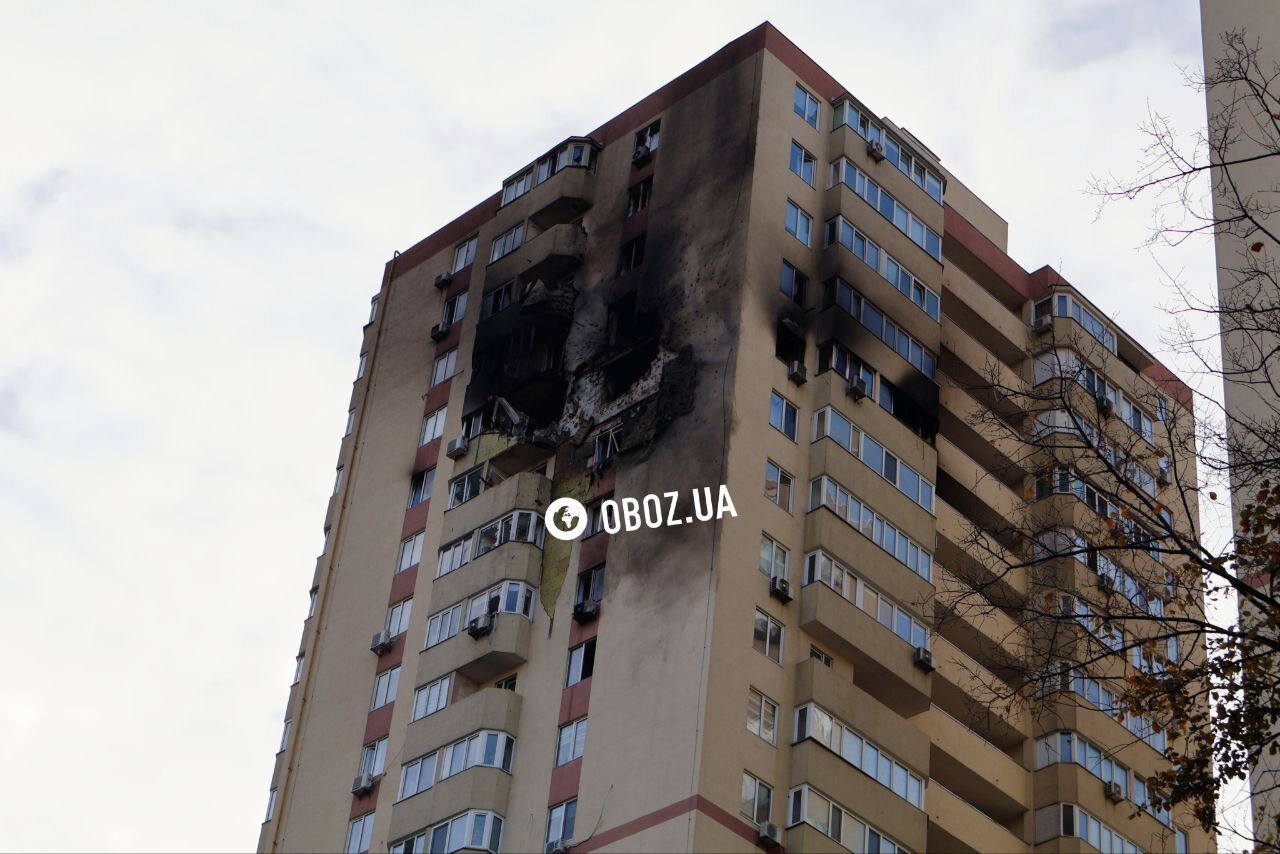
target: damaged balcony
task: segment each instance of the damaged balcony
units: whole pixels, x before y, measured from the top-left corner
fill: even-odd
[[[563,350],[573,318],[577,289],[569,277],[548,285],[547,280],[539,280],[523,287],[518,302],[481,322],[477,327],[473,364],[473,380],[468,384],[465,405],[469,413],[495,398],[500,398],[526,418],[527,424],[535,429],[560,416],[569,380],[563,369]]]

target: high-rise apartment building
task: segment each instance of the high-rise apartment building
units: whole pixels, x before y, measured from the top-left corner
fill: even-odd
[[[1275,152],[1278,141],[1269,106],[1280,93],[1271,91],[1257,104],[1249,98],[1249,86],[1272,84],[1275,64],[1280,61],[1280,7],[1269,0],[1240,0],[1228,3],[1201,0],[1200,9],[1205,70],[1214,77],[1217,63],[1236,54],[1236,47],[1223,39],[1236,32],[1247,47],[1258,50],[1256,67],[1237,85],[1219,81],[1205,89],[1211,163],[1230,163],[1229,175],[1213,170],[1213,217],[1222,225],[1214,230],[1219,305],[1228,311],[1263,305],[1266,319],[1261,321],[1236,320],[1226,313],[1221,318],[1224,403],[1232,446],[1243,449],[1263,444],[1275,427],[1280,401],[1272,382],[1275,329],[1268,329],[1276,302],[1274,268],[1277,247],[1270,236],[1279,224],[1272,197],[1280,181]],[[1275,833],[1274,820],[1280,813],[1280,758],[1263,753],[1252,775],[1253,812],[1270,817],[1256,830],[1259,837]],[[1249,451],[1232,459],[1233,520],[1256,489],[1256,479],[1245,469]],[[1267,230],[1262,231],[1236,221],[1245,209]],[[1251,619],[1247,605],[1241,617]],[[1260,577],[1246,581],[1264,585]]]
[[[763,24],[587,135],[564,140],[517,169],[498,193],[388,262],[364,334],[349,416],[259,848],[263,851],[746,851],[783,844],[790,851],[1175,851],[1210,847],[1204,835],[1176,833],[1167,814],[1143,807],[1144,782],[1164,761],[1159,745],[1084,701],[1046,719],[974,704],[1011,629],[998,609],[938,625],[939,592],[966,555],[966,528],[1026,510],[1036,473],[1010,467],[1017,454],[973,426],[984,401],[967,389],[992,370],[1012,384],[1036,382],[1031,351],[1045,326],[1083,330],[1112,355],[1105,366],[1115,402],[1158,397],[1185,418],[1186,388],[1052,269],[1029,273],[1005,254],[1007,226],[908,132],[872,112],[771,26]],[[661,527],[615,532],[604,501],[678,493],[676,513],[661,499]],[[564,542],[543,530],[545,508],[567,495],[588,508],[582,537]],[[716,503],[725,484],[734,510],[693,521],[695,491]],[[1081,676],[1062,685],[1098,701],[1097,684]]]

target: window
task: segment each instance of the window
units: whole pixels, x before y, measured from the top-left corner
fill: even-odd
[[[629,188],[628,193],[628,200],[626,212],[626,217],[631,217],[636,213],[647,208],[651,199],[653,178],[649,176],[639,183]]]
[[[451,638],[458,633],[462,618],[464,607],[464,603],[458,603],[433,615],[429,619],[428,631],[424,649],[428,648]]]
[[[770,501],[790,513],[792,509],[793,477],[771,460],[766,460],[765,495]]]
[[[782,658],[783,626],[761,611],[757,610],[755,616],[753,638],[753,648],[775,662],[781,664]]]
[[[451,675],[446,675],[416,690],[412,720],[416,721],[446,707],[448,703],[451,684]]]
[[[465,849],[495,852],[499,850],[504,819],[498,814],[486,811],[472,810],[447,820],[414,836],[392,844],[389,854],[446,854]]]
[[[411,477],[411,488],[408,505],[411,508],[430,498],[434,481],[435,467],[416,473]]]
[[[776,744],[776,728],[778,708],[777,704],[755,688],[750,688],[747,706],[747,730],[771,744]]]
[[[366,325],[371,324],[376,320],[379,300],[379,295],[374,295],[371,300],[370,311],[367,323]]]
[[[596,464],[603,465],[612,459],[617,454],[619,449],[618,437],[621,427],[615,426],[607,429],[596,435],[594,439],[594,451],[593,458]]]
[[[318,588],[313,588],[309,593],[309,603],[307,617],[309,619],[314,616],[318,598]]]
[[[840,843],[845,849],[856,852],[877,852],[881,854],[905,854],[905,849],[856,816],[846,809],[806,784],[793,789],[790,794],[788,818],[788,824],[806,823]]]
[[[467,302],[467,293],[463,292],[446,300],[444,304],[441,325],[442,328],[448,327],[461,320],[465,314]]]
[[[821,707],[810,702],[796,709],[796,740],[813,739],[917,808],[923,809],[924,779],[886,753],[882,749]]]
[[[1116,353],[1116,337],[1094,313],[1080,302],[1072,294],[1059,293],[1033,306],[1034,316],[1045,316],[1049,311],[1042,307],[1047,303],[1051,303],[1053,316],[1069,317],[1075,320],[1092,336],[1111,352]]]
[[[517,581],[505,581],[488,590],[471,597],[467,619],[474,620],[487,614],[491,616],[501,613],[519,614],[529,619],[533,618],[532,604],[535,590],[527,584]]]
[[[603,503],[607,498],[602,498],[589,503],[586,508],[588,516],[588,521],[583,535],[583,539],[594,535],[604,530],[603,519]]]
[[[818,661],[825,666],[829,668],[832,667],[832,657],[828,654],[815,646],[811,646],[810,653],[810,658]]]
[[[523,243],[524,223],[522,222],[500,235],[494,238],[491,246],[490,263],[494,262],[515,250]]]
[[[556,766],[563,765],[582,756],[584,751],[585,740],[587,732],[587,719],[586,717],[560,727],[559,732],[556,762]]]
[[[455,273],[474,262],[478,243],[478,235],[472,236],[456,246],[451,272]]]
[[[886,158],[895,165],[936,202],[941,203],[943,195],[943,183],[941,177],[916,156],[868,117],[863,115],[851,102],[844,101],[836,105],[834,127],[847,125],[866,140],[880,142],[884,145]]]
[[[377,776],[382,774],[385,768],[385,762],[388,743],[388,738],[384,737],[370,744],[364,746],[360,762],[359,773]]]
[[[618,272],[619,276],[626,274],[643,264],[645,252],[645,235],[641,234],[622,245],[619,255]]]
[[[575,597],[575,605],[590,602],[598,603],[602,600],[605,566],[601,565],[583,572],[578,575]]]
[[[924,579],[932,580],[932,555],[838,483],[824,475],[811,481],[809,510],[826,507]]]
[[[758,565],[759,570],[770,578],[787,578],[788,558],[789,554],[787,549],[782,546],[766,534],[762,534]]]
[[[449,379],[457,373],[457,349],[456,347],[437,357],[434,363],[432,375],[432,387]]]
[[[282,735],[278,752],[282,752],[287,748],[291,732],[292,720],[287,718],[284,722]]]
[[[815,97],[798,84],[795,89],[794,104],[794,112],[813,128],[817,129],[819,120],[819,103]]]
[[[431,788],[434,782],[437,765],[437,753],[433,752],[403,765],[399,795],[401,799],[409,797]]]
[[[646,128],[636,134],[636,147],[648,147],[650,151],[655,151],[659,148],[660,132],[660,120],[654,122]]]
[[[343,466],[338,466],[336,469],[335,480],[332,494],[337,496],[342,482],[343,470]]]
[[[482,298],[481,310],[479,319],[483,320],[496,314],[512,304],[515,283],[513,279],[485,294]]]
[[[796,438],[797,408],[774,390],[771,397],[769,424],[781,432],[794,442]]]
[[[549,812],[547,830],[546,849],[549,851],[562,841],[567,842],[573,840],[577,802],[575,798],[552,808]]]
[[[795,237],[807,247],[810,243],[812,218],[792,201],[788,200],[786,211],[785,228],[788,233]]]
[[[440,550],[436,574],[437,578],[456,570],[470,561],[472,537],[469,533],[465,538],[445,547]]]
[[[371,812],[353,819],[350,823],[345,850],[346,854],[367,854],[370,848],[375,816],[375,813]]]
[[[761,824],[769,822],[771,817],[771,810],[772,788],[745,771],[742,780],[741,811],[752,823]]]
[[[826,284],[823,308],[837,305],[871,331],[903,359],[911,363],[915,369],[931,379],[935,377],[937,357],[917,340],[902,329],[846,282],[838,277]]]
[[[831,164],[829,187],[841,182],[866,201],[899,230],[936,260],[941,261],[941,237],[914,214],[881,187],[871,178],[846,158],[839,158]]]
[[[447,407],[441,407],[425,416],[420,439],[420,446],[440,437],[444,430]]]
[[[395,636],[407,631],[411,617],[412,597],[400,601],[389,608],[387,617],[386,628],[390,635]]]
[[[803,304],[805,291],[808,281],[807,277],[788,262],[783,260],[780,287],[781,291],[791,299],[798,304]]]
[[[1139,434],[1149,443],[1154,443],[1154,432],[1152,419],[1145,414],[1126,397],[1122,402],[1122,416],[1126,424]]]
[[[817,582],[825,584],[860,608],[905,641],[915,647],[927,647],[929,643],[928,628],[908,611],[870,585],[866,583],[837,561],[821,550],[816,550],[806,557],[803,585],[808,585]]]
[[[527,193],[533,187],[533,169],[530,168],[504,183],[501,205],[505,205]]]
[[[542,547],[545,533],[542,514],[532,511],[514,511],[481,527],[477,532],[474,555],[478,557],[508,542],[526,542]]]
[[[439,753],[440,780],[446,779],[473,767],[482,766],[494,767],[510,772],[515,743],[515,739],[507,733],[494,730],[482,730],[441,749]]]
[[[277,789],[273,788],[269,792],[269,798],[268,805],[264,822],[268,822],[272,820],[274,815],[277,797]]]
[[[348,410],[348,414],[345,428],[344,429],[344,436],[350,436],[353,431],[356,414],[356,410],[353,408]]]
[[[305,654],[300,652],[296,657],[295,662],[295,672],[293,677],[292,684],[296,684],[300,681],[303,669]]]
[[[816,158],[795,141],[791,143],[790,162],[790,170],[811,186],[816,186]]]
[[[484,489],[482,474],[483,466],[477,466],[450,481],[450,492],[449,509],[454,508],[476,496]]]
[[[364,377],[367,364],[367,353],[362,352],[359,357],[358,368],[356,378],[358,380]]]
[[[596,643],[594,638],[570,650],[567,670],[566,687],[571,686],[591,677],[593,672]]]
[[[517,685],[517,674],[513,674],[500,680],[495,683],[495,688],[514,691]]]
[[[397,568],[398,573],[420,563],[425,535],[425,531],[421,531],[402,541]]]
[[[897,290],[909,299],[919,308],[936,321],[940,320],[940,301],[937,293],[913,276],[906,267],[886,252],[841,216],[837,216],[827,222],[824,245],[828,246],[838,243],[851,252],[889,282]],[[843,306],[852,314],[848,306]]]
[[[376,675],[371,708],[376,709],[394,701],[398,686],[400,668],[398,665]]]

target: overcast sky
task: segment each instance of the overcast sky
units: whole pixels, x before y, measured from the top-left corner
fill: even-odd
[[[299,4],[31,3],[0,4],[0,574],[0,801],[8,805],[0,847],[12,849],[249,850],[256,844],[364,323],[386,260],[500,188],[500,180],[567,135],[585,133],[767,18],[870,107],[914,131],[954,173],[1010,222],[1010,254],[1030,270],[1049,262],[1153,351],[1169,321],[1156,307],[1170,300],[1153,257],[1137,249],[1146,234],[1147,204],[1113,208],[1095,222],[1089,175],[1133,172],[1149,103],[1189,132],[1203,123],[1203,99],[1180,76],[1202,64],[1196,3],[1131,0],[1059,3],[700,3],[651,0],[622,4],[359,4],[359,13]],[[1200,242],[1162,260],[1207,294],[1212,288],[1212,248]]]

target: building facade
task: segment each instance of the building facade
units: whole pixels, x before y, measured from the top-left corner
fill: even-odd
[[[1206,850],[1210,841],[1143,804],[1136,792],[1164,760],[1158,748],[1086,701],[1033,716],[976,702],[1016,630],[995,607],[982,619],[948,610],[944,592],[955,569],[982,562],[965,549],[972,529],[1043,506],[1016,449],[976,428],[985,401],[971,389],[992,372],[1015,387],[1036,383],[1034,352],[1046,327],[1110,340],[1105,371],[1124,396],[1166,400],[1173,417],[1186,418],[1187,389],[1051,269],[1028,273],[1004,253],[1008,227],[908,132],[875,115],[769,24],[763,24],[587,135],[566,140],[519,169],[495,195],[387,263],[365,336],[260,846],[261,851],[744,851],[781,845],[792,851]],[[662,527],[616,531],[606,501],[666,494]],[[589,516],[583,537],[565,542],[544,531],[543,511],[561,496],[581,500]],[[733,504],[698,522],[694,494],[717,498],[724,484]]]
[[[1246,87],[1221,84],[1206,87],[1207,124],[1213,163],[1233,163],[1227,176],[1213,170],[1213,219],[1225,224],[1240,216],[1243,198],[1266,231],[1243,226],[1214,228],[1219,306],[1229,309],[1257,305],[1275,306],[1275,260],[1278,248],[1270,236],[1280,224],[1271,200],[1280,178],[1275,152],[1280,144],[1269,115],[1261,125],[1255,108],[1248,103]],[[1237,323],[1224,313],[1221,324],[1224,404],[1232,448],[1256,445],[1274,429],[1280,402],[1270,381],[1273,359],[1262,354],[1274,352],[1277,343],[1267,329],[1245,322]],[[1280,8],[1267,0],[1242,0],[1230,3],[1200,1],[1205,70],[1212,75],[1217,63],[1234,52],[1223,40],[1228,33],[1240,33],[1247,44],[1258,49],[1257,67],[1250,76],[1256,82],[1270,81],[1280,56]],[[1280,759],[1264,754],[1251,776],[1252,807],[1258,836],[1276,838],[1275,818],[1280,812]],[[1244,471],[1243,459],[1234,458],[1231,482],[1233,521],[1256,487]],[[1242,619],[1252,619],[1245,607]],[[1250,248],[1258,242],[1261,252]]]

